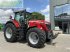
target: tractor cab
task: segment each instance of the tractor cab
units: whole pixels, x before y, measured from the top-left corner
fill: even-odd
[[[15,15],[14,19],[19,22],[21,23],[23,22],[27,23],[25,22],[31,18],[31,14],[32,13],[26,12],[26,10],[22,10],[24,11],[16,11],[15,12],[14,11]]]
[[[21,11],[14,11],[14,14],[15,14],[14,21],[16,21],[17,22],[17,25],[16,26],[18,26],[18,29],[20,27],[20,29],[27,29],[28,28],[28,23],[29,23],[29,21],[32,18],[32,15],[31,15],[32,13],[27,12],[26,10],[21,10]],[[14,23],[16,24],[15,22]],[[19,26],[18,25],[19,25]]]

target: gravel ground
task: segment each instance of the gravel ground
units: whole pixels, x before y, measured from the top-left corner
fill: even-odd
[[[70,35],[63,34],[65,35],[61,34],[52,42],[54,42],[54,46],[53,44],[51,45],[50,45],[46,43],[45,42],[45,46],[44,47],[39,49],[30,47],[28,45],[26,42],[22,42],[10,43],[6,42],[3,35],[3,32],[0,32],[0,52],[70,52]]]

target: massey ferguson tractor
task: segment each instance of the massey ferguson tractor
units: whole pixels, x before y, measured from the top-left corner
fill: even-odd
[[[26,39],[29,45],[30,46],[35,48],[39,48],[43,46],[44,46],[45,42],[48,41],[49,41],[49,42],[57,37],[57,35],[53,35],[53,33],[51,29],[51,24],[48,22],[44,20],[37,20],[35,19],[29,20],[35,16],[30,15],[32,14],[28,12],[26,12],[26,10],[22,11],[18,11],[14,12],[15,14],[15,16],[13,20],[11,15],[10,18],[10,20],[6,22],[8,23],[5,24],[4,32],[4,36],[7,42],[11,42],[12,43],[17,41],[18,40]]]

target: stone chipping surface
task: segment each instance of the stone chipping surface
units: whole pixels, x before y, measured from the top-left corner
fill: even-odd
[[[3,32],[0,32],[0,52],[70,52],[70,35],[64,34],[60,34],[54,41],[53,39],[53,43],[51,45],[46,43],[45,42],[45,46],[42,48],[33,48],[29,46],[28,45],[26,42],[21,42],[9,43],[5,41]]]

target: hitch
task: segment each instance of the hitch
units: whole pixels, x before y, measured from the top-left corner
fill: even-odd
[[[53,39],[57,38],[59,34],[62,34],[58,32],[58,34],[57,32],[54,36],[53,34]]]

